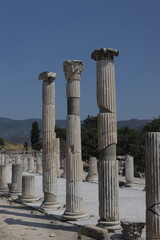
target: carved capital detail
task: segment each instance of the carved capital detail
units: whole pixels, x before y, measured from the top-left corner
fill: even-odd
[[[64,73],[67,80],[73,79],[77,79],[80,80],[82,71],[83,71],[83,62],[78,60],[68,60],[64,62],[63,67]]]
[[[53,72],[43,72],[39,75],[38,79],[41,80],[51,82],[54,80],[55,80],[55,79],[57,76],[57,74]]]
[[[119,51],[117,49],[107,48],[102,48],[98,50],[97,49],[93,51],[92,55],[91,53],[91,58],[96,61],[109,59],[113,59],[115,55],[116,56],[120,55],[119,54]]]

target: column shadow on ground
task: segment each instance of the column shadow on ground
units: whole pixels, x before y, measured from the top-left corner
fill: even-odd
[[[35,214],[29,214],[17,212],[14,212],[6,210],[0,210],[0,214],[4,214],[17,216],[22,217],[34,218],[41,219],[46,219],[50,220],[54,218],[53,217],[44,215],[39,215],[38,212],[35,216]]]
[[[38,228],[42,228],[56,230],[60,230],[67,231],[76,232],[78,231],[78,227],[72,226],[73,225],[69,226],[66,226],[58,224],[59,225],[41,223],[33,222],[25,221],[18,219],[11,218],[7,218],[3,221],[10,225],[20,225],[25,226]]]

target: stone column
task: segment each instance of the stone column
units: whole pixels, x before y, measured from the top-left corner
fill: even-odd
[[[38,155],[36,158],[36,173],[41,174],[42,174],[42,163],[41,156]]]
[[[5,165],[5,156],[3,155],[1,155],[1,164],[0,162],[1,165]]]
[[[15,163],[17,164],[21,164],[21,156],[20,155],[16,155],[15,158]]]
[[[0,194],[4,194],[8,193],[8,187],[7,183],[8,175],[8,167],[5,165],[0,165]]]
[[[43,163],[43,184],[44,200],[42,204],[42,208],[47,209],[56,209],[60,207],[59,203],[57,201],[57,170],[56,145],[55,124],[55,86],[54,81],[56,77],[56,73],[50,72],[44,72],[39,75],[39,80],[43,80],[43,86],[42,93],[43,97],[42,118],[42,133],[43,155],[42,159]]]
[[[126,186],[129,187],[133,186],[134,184],[134,164],[133,157],[128,155],[126,155],[125,158],[125,174]]]
[[[16,196],[21,194],[22,192],[22,169],[23,171],[22,166],[22,164],[13,164],[12,167],[12,180],[11,184],[10,195],[15,195],[13,196],[17,195]]]
[[[35,176],[31,175],[26,175],[22,176],[22,196],[20,196],[21,201],[24,202],[31,202],[38,201],[38,199],[35,195]]]
[[[97,158],[95,157],[90,157],[89,160],[89,170],[88,174],[86,178],[86,181],[90,182],[94,182],[96,183],[98,182],[98,178],[97,165]]]
[[[60,177],[60,138],[56,138],[56,150],[57,164],[57,177]]]
[[[117,128],[116,113],[116,99],[115,86],[114,63],[114,56],[118,56],[118,50],[106,48],[99,49],[101,50],[96,50],[92,53],[91,58],[95,60],[97,64],[97,104],[99,108],[99,113],[97,117],[98,135],[98,145],[100,152],[99,177],[99,213],[100,219],[98,220],[99,224],[104,225],[108,229],[116,230],[121,228],[119,218],[119,205],[118,182],[118,163],[116,159]]]
[[[28,160],[28,172],[34,172],[35,167],[34,166],[34,157],[29,157]]]
[[[153,240],[160,239],[160,132],[151,132],[146,135],[146,147],[145,151],[146,151],[145,157],[146,163],[146,240]]]
[[[70,60],[64,62],[64,70],[65,76],[67,80],[66,92],[67,96],[67,121],[66,144],[66,210],[63,215],[63,219],[70,220],[75,220],[88,217],[88,215],[83,211],[82,200],[83,200],[82,195],[82,167],[81,144],[81,134],[80,111],[80,83],[81,75],[83,68],[83,62],[76,60]]]
[[[28,157],[24,156],[26,155],[24,153],[23,160],[23,171],[27,171],[28,169]]]

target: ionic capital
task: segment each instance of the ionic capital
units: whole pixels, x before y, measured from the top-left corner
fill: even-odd
[[[55,80],[55,79],[57,76],[57,74],[53,72],[43,72],[39,75],[38,79],[41,80],[51,82],[54,80]]]
[[[97,49],[92,52],[91,57],[92,59],[96,61],[109,59],[113,59],[115,55],[116,56],[120,55],[119,54],[119,51],[117,49],[107,48],[102,48],[98,50]]]
[[[83,62],[78,60],[68,60],[63,63],[63,68],[65,76],[67,80],[74,79],[80,80],[82,71],[83,71]]]

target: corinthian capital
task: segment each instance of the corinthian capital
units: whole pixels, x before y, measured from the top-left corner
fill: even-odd
[[[80,80],[82,71],[83,71],[83,62],[78,60],[68,60],[63,63],[63,68],[65,76],[67,80],[73,79],[77,79]]]
[[[43,72],[39,75],[38,79],[40,80],[52,82],[57,76],[57,74],[53,72]]]
[[[116,56],[120,55],[119,54],[119,51],[117,49],[107,48],[102,48],[98,50],[97,49],[93,51],[92,55],[91,53],[91,58],[96,61],[100,60],[113,59],[115,55]]]

